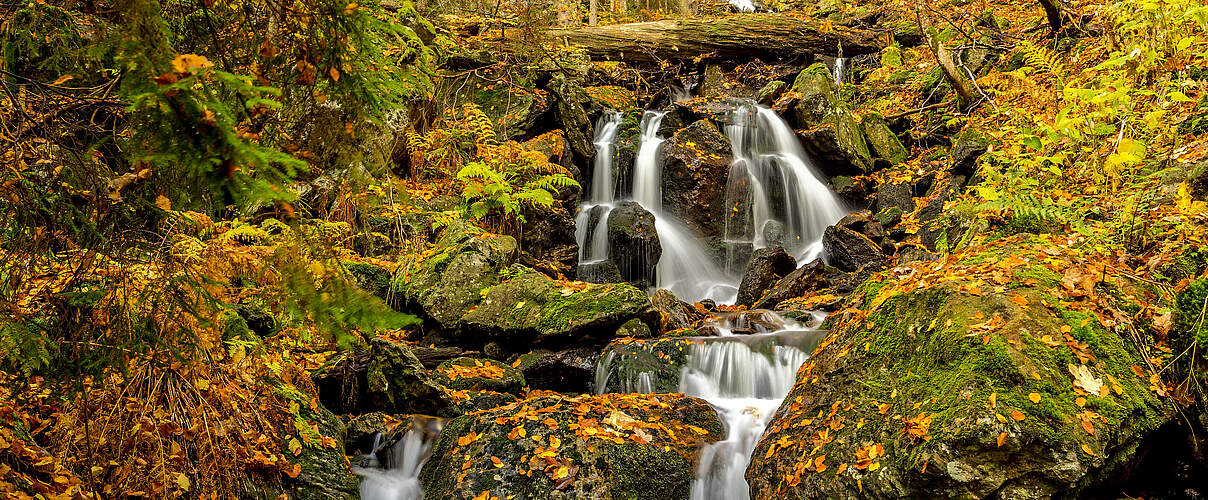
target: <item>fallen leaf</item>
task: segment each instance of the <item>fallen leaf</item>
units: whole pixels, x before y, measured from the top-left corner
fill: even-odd
[[[1070,363],[1068,370],[1074,378],[1073,382],[1074,386],[1080,388],[1090,394],[1099,395],[1103,387],[1103,383],[1102,379],[1094,377],[1086,365],[1080,365],[1076,367]]]

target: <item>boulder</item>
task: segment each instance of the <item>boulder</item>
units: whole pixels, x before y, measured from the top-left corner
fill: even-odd
[[[555,275],[560,274],[573,279],[576,275],[579,249],[576,239],[574,219],[573,215],[561,206],[556,204],[549,207],[539,207],[527,206],[524,210],[525,221],[521,229],[520,242],[523,250],[521,262],[530,267]],[[577,191],[573,197],[577,205]]]
[[[344,446],[346,426],[340,419],[321,405],[312,407],[304,403],[299,404],[298,417],[320,436],[333,438],[337,445],[331,447],[321,446],[317,443],[298,447],[292,443],[297,437],[298,431],[294,419],[284,423],[278,432],[282,437],[280,445],[285,457],[301,471],[295,478],[285,477],[281,489],[282,496],[304,500],[338,499],[349,500],[359,498],[358,477],[350,469]],[[300,453],[294,454],[295,448]]]
[[[456,418],[447,423],[419,476],[427,497],[446,499],[483,498],[481,494],[497,498],[575,498],[664,500],[689,496],[700,446],[721,440],[725,432],[715,410],[705,401],[680,394],[645,394],[566,397],[541,397],[514,402],[497,408]]]
[[[479,359],[462,357],[449,360],[441,363],[432,373],[432,380],[437,383],[451,390],[488,391],[518,394],[526,384],[523,376],[520,371],[509,365],[490,359]]]
[[[318,393],[319,401],[326,407],[341,413],[361,413],[369,411],[382,411],[396,413],[420,413],[434,415],[448,415],[450,403],[439,386],[430,380],[426,370],[407,345],[395,343],[381,338],[373,338],[367,346],[359,346],[336,355],[311,375]]]
[[[975,295],[963,291],[983,276],[904,290],[892,283],[870,281],[855,295],[867,297],[861,315],[831,323],[830,336],[799,371],[796,384],[757,445],[746,475],[753,498],[1077,498],[1088,487],[1122,472],[1145,436],[1174,418],[1175,411],[1149,388],[1149,376],[1138,377],[1131,367],[1147,366],[1130,339],[1101,326],[1095,315],[1064,308],[1047,293],[1061,283],[1061,275],[1050,270],[1079,266],[1078,261],[1015,266],[1013,283],[1022,283],[1024,275],[1040,281],[1037,285]],[[802,457],[817,458],[809,467],[801,467]]]
[[[849,272],[857,270],[865,264],[885,259],[880,244],[872,240],[867,236],[844,226],[831,226],[826,229],[823,236],[823,248],[829,262],[838,269]]]
[[[593,142],[594,134],[593,125],[588,113],[588,108],[592,107],[593,98],[574,81],[561,72],[555,72],[548,85],[553,102],[554,116],[563,131],[575,156],[583,160],[586,165],[586,160],[593,157],[596,150]]]
[[[950,151],[951,163],[950,171],[955,175],[969,177],[976,173],[977,161],[981,156],[988,151],[989,139],[979,131],[973,130],[966,130],[957,134],[952,140],[953,145]]]
[[[554,391],[564,393],[591,393],[596,363],[600,356],[600,350],[592,347],[578,347],[555,352],[541,351],[520,356],[518,368],[523,374],[529,386],[534,389]]]
[[[653,305],[660,313],[666,322],[666,327],[668,331],[688,328],[692,328],[707,316],[689,304],[678,299],[670,290],[660,289],[654,293],[651,299]]]
[[[723,97],[726,93],[724,72],[720,66],[716,64],[707,64],[704,71],[699,78],[699,82],[695,89],[698,97]]]
[[[780,246],[762,248],[755,250],[748,263],[739,287],[736,304],[740,305],[751,306],[769,289],[782,278],[796,269],[796,260]]]
[[[820,258],[815,260],[796,269],[780,280],[754,304],[751,308],[764,309],[774,309],[780,302],[790,299],[800,297],[810,292],[821,290],[832,286],[833,274]]]
[[[904,182],[882,183],[877,186],[876,213],[891,208],[897,208],[903,213],[914,213],[915,207],[913,198],[914,194],[914,187],[911,182],[902,181]]]
[[[683,222],[696,233],[707,238],[720,236],[724,230],[726,185],[732,154],[730,142],[710,120],[698,120],[681,129],[665,142],[663,150],[663,209]]]
[[[852,115],[849,107],[839,94],[839,90],[825,65],[817,64],[801,72],[794,82],[793,89],[801,95],[793,110],[794,126],[807,130],[801,136],[804,149],[822,162],[830,175],[858,175],[872,170],[872,156],[860,125]]]
[[[871,152],[875,157],[885,159],[895,165],[904,162],[908,157],[908,151],[901,142],[896,134],[891,130],[883,116],[874,112],[869,112],[862,116],[861,124]]]
[[[590,283],[622,283],[626,281],[621,275],[619,268],[612,260],[607,260],[598,261],[579,265],[576,274],[576,279]]]
[[[686,363],[690,344],[699,341],[687,340],[676,336],[651,339],[639,339],[619,338],[610,343],[602,352],[598,369],[593,382],[593,388],[596,393],[670,393],[679,392],[680,380],[682,366]]]
[[[776,102],[784,93],[789,87],[787,82],[780,80],[773,80],[759,90],[756,97],[756,101],[761,105],[770,106]]]
[[[436,328],[429,329],[430,341],[476,349],[489,342],[495,342],[510,352],[523,352],[536,347],[556,347],[579,342],[607,342],[619,326],[636,318],[656,330],[659,324],[657,313],[641,290],[626,284],[589,284],[556,280],[515,263],[517,253],[515,240],[508,236],[492,235],[459,222],[446,227],[436,245],[420,259],[403,265],[392,284],[393,292],[403,297],[403,309],[420,315]]]
[[[619,202],[609,214],[607,222],[607,232],[609,243],[609,259],[616,264],[622,277],[626,281],[641,289],[650,288],[656,281],[656,267],[662,251],[655,225],[655,217],[638,203],[630,201]]]

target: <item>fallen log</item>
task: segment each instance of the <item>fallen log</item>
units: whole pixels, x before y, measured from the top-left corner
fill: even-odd
[[[721,58],[740,56],[789,57],[807,54],[821,54],[846,57],[880,51],[885,45],[883,32],[834,26],[823,32],[820,22],[773,14],[747,14],[716,18],[684,19],[588,27],[553,29],[548,34],[567,45],[582,48],[593,58],[632,61],[653,61],[663,59],[688,59],[700,57]]]

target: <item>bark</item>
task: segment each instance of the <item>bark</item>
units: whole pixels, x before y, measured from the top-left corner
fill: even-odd
[[[599,0],[590,0],[589,7],[589,26],[596,26],[598,23]]]
[[[689,59],[704,56],[719,58],[750,56],[788,57],[806,54],[818,54],[851,56],[878,52],[884,45],[879,32],[834,26],[827,34],[818,30],[820,23],[774,14],[747,14],[720,18],[671,20],[569,29],[553,29],[548,34],[568,45],[584,48],[592,58],[637,61],[651,61],[661,59]]]
[[[960,103],[963,106],[974,101],[975,89],[972,81],[963,73],[949,53],[937,38],[927,0],[915,0],[915,6],[918,26],[948,81],[958,94]]]
[[[1055,33],[1060,33],[1063,24],[1061,12],[1056,2],[1058,0],[1038,0],[1044,9],[1052,32]]]

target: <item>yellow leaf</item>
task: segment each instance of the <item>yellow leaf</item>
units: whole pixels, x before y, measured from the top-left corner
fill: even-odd
[[[1029,399],[1034,403],[1039,403],[1041,396],[1037,393],[1033,393],[1035,392],[1029,394]]]
[[[189,490],[191,486],[191,482],[187,476],[184,473],[178,472],[175,475],[176,484],[179,488],[185,491]]]
[[[207,69],[214,65],[205,57],[200,55],[190,54],[183,54],[175,57],[172,62],[174,70],[178,73],[194,72],[199,69]]]
[[[339,82],[338,81],[340,77],[340,73],[338,69],[334,67],[333,67],[329,69],[329,75],[333,81]]]
[[[1090,455],[1094,456],[1097,454],[1087,445],[1082,443],[1081,447],[1083,451]]]

